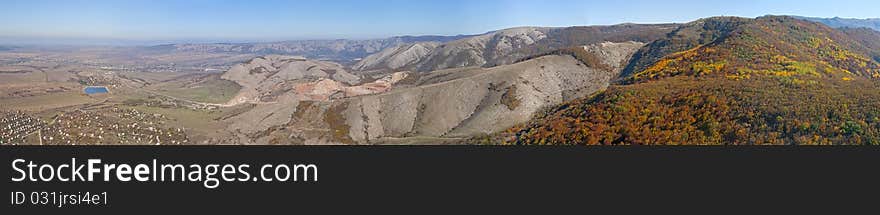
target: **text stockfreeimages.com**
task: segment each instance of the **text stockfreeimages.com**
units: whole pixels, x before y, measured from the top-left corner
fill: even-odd
[[[100,181],[109,182],[114,181],[127,182],[131,181],[146,182],[200,182],[205,187],[211,189],[219,187],[222,182],[316,182],[318,178],[318,166],[314,164],[265,164],[253,169],[250,164],[210,164],[206,165],[198,164],[166,164],[153,159],[150,164],[123,164],[103,163],[101,159],[87,159],[83,162],[72,157],[70,163],[56,164],[37,163],[23,159],[14,159],[11,164],[14,171],[11,178],[13,182],[50,182],[54,181],[67,182],[89,182]],[[250,172],[255,169],[257,172]]]

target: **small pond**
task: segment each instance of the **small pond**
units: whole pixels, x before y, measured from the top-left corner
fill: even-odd
[[[109,93],[109,90],[106,88],[108,87],[100,86],[90,86],[84,88],[84,93],[91,95],[92,94],[102,94]]]

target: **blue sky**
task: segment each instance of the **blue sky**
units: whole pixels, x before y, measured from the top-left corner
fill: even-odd
[[[353,0],[116,0],[0,0],[0,37],[45,38],[92,38],[146,40],[205,39],[220,40],[274,40],[295,39],[378,38],[397,35],[444,35],[473,34],[516,26],[553,26],[602,25],[626,22],[643,23],[685,22],[704,17],[726,15],[752,17],[770,14],[787,14],[823,17],[848,17],[857,18],[880,17],[880,1],[874,0],[676,0],[634,0],[630,1],[612,0]]]

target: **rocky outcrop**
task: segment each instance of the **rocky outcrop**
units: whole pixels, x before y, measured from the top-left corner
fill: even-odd
[[[352,69],[360,71],[375,70],[411,70],[421,72],[426,72],[444,69],[477,66],[503,65],[511,63],[528,55],[522,54],[517,50],[530,46],[547,37],[546,32],[552,28],[528,27],[520,27],[491,32],[444,43],[428,42],[400,45],[391,47],[377,53],[367,56],[354,65]]]
[[[584,46],[583,45],[584,50],[595,55],[599,59],[606,65],[611,66],[614,71],[621,71],[626,65],[626,64],[633,54],[646,44],[641,42],[636,42],[630,41],[628,42],[617,43],[611,42],[605,42]]]
[[[448,42],[433,46],[429,46],[424,43],[395,46],[364,58],[352,67],[353,70],[367,73],[379,73],[391,71],[403,71],[428,72],[445,69],[468,67],[491,67],[512,64],[525,58],[573,47],[598,44],[604,42],[613,42],[620,43],[629,41],[648,43],[663,37],[678,26],[677,24],[659,24],[651,25],[629,24],[607,26],[581,26],[561,28],[529,27],[514,28],[501,30]]]
[[[423,42],[425,43],[406,44],[402,44],[394,47],[388,48],[382,51],[368,56],[363,59],[354,65],[352,69],[361,71],[382,69],[395,70],[414,64],[421,60],[433,51],[440,44],[436,42]]]
[[[525,56],[512,55],[516,49],[526,47],[539,41],[546,38],[545,32],[551,28],[527,27],[522,27],[502,30],[468,38],[450,42],[443,45],[433,52],[423,60],[414,66],[415,70],[424,72],[450,68],[456,68],[473,66],[500,65],[511,63]]]
[[[234,81],[242,87],[238,94],[231,100],[220,106],[235,107],[242,111],[224,119],[228,124],[225,134],[218,134],[217,139],[211,140],[220,143],[242,143],[271,144],[275,142],[310,144],[347,143],[345,135],[334,135],[333,129],[346,126],[340,116],[332,114],[335,109],[331,101],[360,96],[385,92],[392,88],[394,84],[406,78],[409,74],[404,72],[394,73],[363,84],[358,77],[346,72],[342,66],[335,63],[308,60],[301,57],[271,55],[257,58],[246,63],[238,64],[220,77],[224,79]],[[241,107],[248,103],[252,108]]]
[[[294,94],[305,96],[304,100],[327,101],[334,99],[339,99],[379,93],[382,93],[390,90],[393,85],[407,77],[409,75],[404,72],[398,72],[386,76],[375,81],[354,86],[350,86],[341,82],[330,79],[323,79],[313,82],[296,84],[294,87]]]
[[[351,85],[359,82],[360,78],[347,72],[344,67],[338,64],[329,62],[308,60],[301,57],[295,57],[275,55],[256,58],[246,63],[235,65],[220,77],[227,80],[233,81],[242,86],[242,88],[236,96],[225,105],[235,105],[245,103],[259,103],[272,102],[276,100],[278,96],[289,92],[293,89],[294,84],[314,81],[320,79],[331,79],[343,83]]]

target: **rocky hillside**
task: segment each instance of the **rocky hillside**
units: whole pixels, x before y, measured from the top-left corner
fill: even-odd
[[[252,142],[256,143],[351,144],[415,143],[422,140],[441,141],[497,132],[527,120],[540,109],[594,93],[607,87],[612,77],[617,76],[629,56],[645,44],[637,42],[615,43],[607,42],[579,48],[584,53],[602,61],[587,63],[572,55],[556,55],[536,56],[532,59],[513,64],[489,68],[468,68],[441,70],[428,73],[395,73],[374,81],[359,81],[345,73],[319,72],[328,69],[339,69],[338,65],[296,58],[273,56],[258,58],[248,63],[239,65],[222,76],[243,86],[240,95],[232,103],[249,102],[255,107],[228,119],[230,135],[215,141],[233,143]]]
[[[386,137],[394,138],[407,137],[469,137],[475,135],[493,133],[527,120],[542,107],[557,104],[592,93],[607,87],[614,72],[587,67],[581,62],[570,56],[550,55],[511,65],[468,71],[468,76],[435,83],[431,80],[463,71],[439,71],[420,79],[424,84],[414,87],[371,96],[362,97],[341,102],[340,113],[346,120],[347,135],[353,142],[380,142]],[[628,47],[634,52],[633,46],[618,46],[624,53]]]
[[[389,70],[394,71],[416,63],[427,56],[439,46],[440,44],[436,42],[421,42],[423,43],[405,44],[401,44],[393,47],[387,48],[377,53],[368,56],[352,66],[352,69],[361,71],[370,70]]]
[[[527,55],[522,55],[518,56],[512,55],[516,49],[523,48],[547,37],[546,32],[551,28],[527,27],[502,30],[460,40],[450,42],[440,47],[414,66],[416,71],[432,71],[441,69],[467,67],[470,66],[501,65],[506,63],[496,63],[496,62],[505,60],[509,63]]]
[[[242,87],[238,94],[229,102],[225,105],[236,105],[244,103],[264,103],[277,101],[279,95],[288,94],[293,90],[295,85],[320,79],[330,79],[349,84],[354,84],[359,82],[360,78],[347,72],[341,65],[331,62],[308,60],[304,58],[275,55],[270,55],[263,57],[255,58],[248,62],[236,65],[223,74],[221,78],[235,82]]]
[[[838,30],[821,24],[788,17],[768,16],[755,19],[724,17],[702,19],[682,26],[668,36],[642,48],[629,65],[630,72],[623,77],[627,81],[594,96],[563,104],[542,114],[527,124],[513,128],[502,140],[518,144],[768,144],[792,145],[813,144],[880,144],[880,90],[877,79],[880,75],[880,63],[867,56],[874,49]]]
[[[880,32],[871,29],[865,28],[840,28],[839,30],[846,34],[851,38],[867,48],[871,55],[876,61],[880,62]]]
[[[404,46],[393,47],[363,59],[353,68],[357,70],[375,70],[379,69],[402,70],[425,72],[443,69],[469,67],[488,67],[511,64],[523,58],[570,47],[595,44],[607,41],[614,42],[622,42],[633,41],[647,43],[660,38],[675,28],[677,24],[646,25],[628,24],[609,26],[594,26],[559,28],[524,27],[500,30],[437,45],[429,44],[411,44]]]

